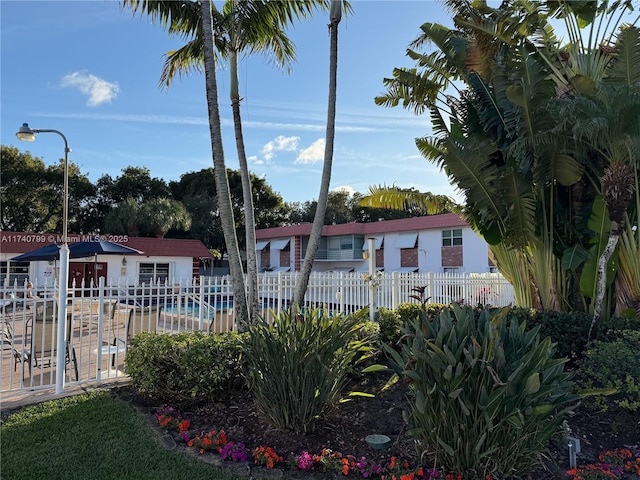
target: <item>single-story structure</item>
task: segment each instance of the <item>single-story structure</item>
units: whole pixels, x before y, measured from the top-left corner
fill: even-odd
[[[376,269],[388,272],[430,272],[477,273],[496,272],[495,267],[489,259],[488,244],[458,214],[444,214],[368,223],[353,223],[324,226],[320,243],[313,267],[314,271],[368,272],[369,265],[364,253],[369,249],[369,238],[374,238],[375,260]],[[312,225],[308,223],[256,230],[256,246],[259,271],[300,271],[304,260]]]
[[[97,281],[98,277],[104,277],[106,283],[136,285],[144,283],[170,281],[190,281],[200,276],[200,265],[203,260],[212,260],[212,255],[200,240],[135,237],[119,235],[69,234],[68,245],[78,242],[99,240],[114,242],[138,250],[142,254],[128,255],[101,254],[84,258],[71,258],[69,268],[69,286],[80,286],[83,280],[87,286],[91,280]],[[58,234],[15,232],[0,232],[0,282],[5,282],[22,284],[29,279],[36,287],[52,283],[58,274],[59,260],[23,261],[19,262],[11,261],[14,257],[54,243],[62,244],[62,235]]]

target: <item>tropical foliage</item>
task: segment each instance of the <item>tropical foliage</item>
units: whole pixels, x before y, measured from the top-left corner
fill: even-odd
[[[540,456],[550,438],[559,432],[564,415],[577,400],[577,396],[571,393],[570,376],[562,370],[565,359],[554,359],[555,348],[549,336],[541,341],[538,335],[539,327],[527,330],[525,323],[507,322],[508,308],[492,316],[488,309],[481,311],[477,319],[473,309],[454,304],[432,319],[423,311],[419,318],[408,323],[403,330],[401,353],[391,346],[386,347],[393,368],[410,386],[412,397],[407,415],[411,434],[416,440],[419,452],[429,464],[460,474],[465,478],[484,478],[488,473],[493,478],[507,478],[514,474],[523,475],[533,471],[541,461]]]
[[[263,321],[249,330],[249,337],[244,346],[244,351],[251,390],[260,409],[274,426],[298,433],[312,432],[318,419],[339,400],[347,380],[347,374],[358,359],[368,351],[367,345],[370,339],[357,337],[365,324],[356,316],[346,317],[329,315],[320,308],[297,316],[284,311],[271,326]]]
[[[416,64],[415,68],[398,68],[384,81],[387,91],[375,99],[378,104],[390,107],[400,105],[419,114],[429,112],[433,134],[415,140],[423,157],[441,167],[464,198],[464,216],[490,244],[495,263],[514,286],[518,305],[549,309],[578,310],[604,315],[638,305],[638,258],[640,212],[638,194],[638,158],[640,131],[640,34],[636,17],[630,16],[631,2],[582,1],[554,2],[515,1],[493,9],[483,2],[446,1],[453,16],[454,28],[426,22],[406,53]],[[570,41],[563,43],[556,37],[554,28],[563,22]]]

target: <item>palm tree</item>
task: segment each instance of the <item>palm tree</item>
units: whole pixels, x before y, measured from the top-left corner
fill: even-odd
[[[234,308],[240,331],[243,331],[250,321],[246,294],[246,290],[235,227],[235,223],[224,155],[221,130],[221,125],[218,101],[215,54],[214,49],[213,28],[211,16],[212,3],[208,0],[200,0],[203,43],[203,52],[206,83],[206,91],[210,131],[214,165],[214,176],[216,184],[218,203],[220,214],[229,260],[234,293]]]
[[[255,230],[255,219],[252,190],[244,143],[240,107],[241,101],[238,78],[238,57],[244,53],[264,53],[280,67],[287,67],[295,58],[294,47],[286,35],[284,29],[293,18],[303,18],[312,13],[315,7],[326,8],[327,0],[317,0],[302,2],[289,0],[280,2],[226,0],[221,13],[213,5],[213,33],[216,49],[214,53],[229,61],[230,91],[237,151],[242,181],[246,236],[247,280],[248,301],[250,308],[250,321],[258,317],[257,268]],[[170,27],[170,32],[192,39],[180,49],[168,53],[160,81],[168,87],[176,75],[194,69],[201,72],[203,65],[203,40],[198,23],[193,16],[185,16],[174,20]],[[133,7],[138,3],[134,0],[124,0]]]
[[[105,229],[114,234],[124,234],[135,237],[140,235],[140,207],[134,198],[127,198],[125,201],[120,203],[108,213],[105,219]]]
[[[199,34],[202,41],[202,53],[201,57],[205,75],[207,104],[209,117],[209,124],[218,203],[228,256],[234,295],[234,308],[241,331],[249,322],[244,274],[235,229],[235,224],[224,156],[218,100],[213,30],[211,10],[213,6],[210,0],[200,0],[193,2],[154,1],[123,0],[123,5],[128,6],[135,12],[141,10],[167,27],[171,33],[181,33],[186,36]],[[186,29],[187,24],[191,29]]]
[[[514,285],[519,305],[558,309],[587,307],[587,302],[576,295],[585,258],[584,251],[592,237],[587,223],[596,192],[594,179],[602,177],[603,163],[594,162],[593,153],[577,145],[577,134],[569,117],[558,114],[558,104],[590,93],[597,84],[599,71],[610,74],[603,66],[603,56],[589,51],[560,47],[547,20],[550,15],[564,18],[572,32],[579,38],[581,27],[593,21],[588,14],[613,16],[615,11],[607,10],[606,2],[580,2],[590,8],[570,10],[577,2],[515,2],[507,8],[492,9],[484,5],[452,0],[447,3],[453,12],[455,29],[427,23],[421,27],[423,31],[407,54],[416,61],[418,69],[395,69],[393,78],[385,79],[388,93],[375,99],[380,105],[393,106],[400,104],[419,113],[429,110],[435,136],[417,139],[416,143],[423,156],[442,167],[466,198],[465,217],[489,243],[499,269]],[[424,54],[414,50],[428,43],[438,47],[434,53]],[[596,38],[598,32],[611,31],[612,22],[606,29],[600,22],[589,38]],[[634,70],[621,67],[621,77],[632,75]],[[616,2],[615,7],[626,8],[624,3]]]
[[[331,4],[329,28],[330,32],[330,61],[328,106],[325,147],[323,168],[319,195],[315,215],[302,269],[296,283],[293,301],[291,307],[294,314],[304,303],[304,298],[307,288],[314,260],[320,241],[328,199],[328,194],[331,176],[335,130],[337,75],[338,28],[342,15],[342,0],[332,0]]]
[[[191,225],[191,216],[181,202],[166,198],[157,198],[144,203],[141,207],[140,214],[143,218],[146,230],[158,238],[163,238],[169,230],[174,229],[186,231],[190,229]]]

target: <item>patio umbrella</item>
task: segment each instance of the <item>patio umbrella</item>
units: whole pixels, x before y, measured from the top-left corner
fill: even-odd
[[[60,246],[56,244],[49,244],[32,251],[24,253],[15,257],[11,258],[10,261],[25,261],[29,262],[34,261],[41,261],[56,260],[59,258],[59,254]]]
[[[143,252],[123,245],[118,243],[107,241],[82,241],[84,242],[73,243],[69,245],[70,254],[70,258],[77,258],[101,255],[123,255],[142,254]]]
[[[69,244],[70,258],[78,258],[95,256],[100,255],[123,255],[140,254],[144,252],[113,242],[105,241],[86,241]],[[56,244],[49,244],[32,251],[17,256],[10,259],[10,261],[46,261],[59,259],[60,246]]]

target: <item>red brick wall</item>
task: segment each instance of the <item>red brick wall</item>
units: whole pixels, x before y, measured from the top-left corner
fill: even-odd
[[[418,267],[418,247],[414,248],[408,248],[400,249],[400,267]]]
[[[291,265],[290,258],[290,251],[291,250],[287,249],[285,250],[281,250],[280,253],[279,265],[284,267],[288,267]]]
[[[441,259],[443,267],[454,267],[463,266],[463,253],[462,246],[449,246],[445,247],[441,247]]]
[[[270,248],[266,247],[261,252],[260,260],[260,264],[262,268],[270,267]]]
[[[376,264],[377,267],[384,267],[384,250],[382,249],[378,249],[375,254]]]

